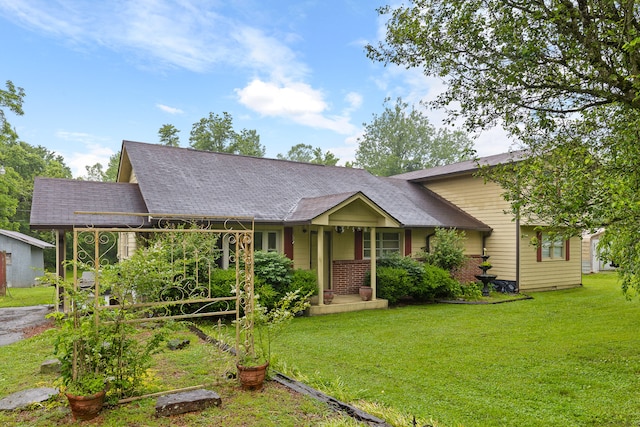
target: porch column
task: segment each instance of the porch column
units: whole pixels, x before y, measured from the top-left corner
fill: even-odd
[[[371,258],[370,256],[371,261],[370,272],[371,279],[370,280],[370,285],[372,289],[372,301],[377,299],[376,296],[376,262],[377,264],[376,257],[376,228],[371,226],[370,233],[370,250]]]
[[[324,274],[325,270],[324,265],[324,227],[319,225],[317,232],[317,273],[319,297],[318,300],[318,305],[322,306],[324,303],[323,293],[324,287]]]

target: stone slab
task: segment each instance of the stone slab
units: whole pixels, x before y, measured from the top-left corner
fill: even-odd
[[[59,394],[59,390],[56,388],[36,388],[32,389],[29,389],[12,394],[0,400],[0,410],[4,410],[6,411],[19,409],[27,407],[32,404],[43,402]]]
[[[54,374],[59,373],[61,368],[61,362],[57,359],[49,359],[44,361],[41,365],[40,369],[40,373],[47,374],[53,373]]]
[[[201,389],[170,394],[158,397],[156,403],[156,416],[168,416],[203,410],[211,406],[221,406],[221,397],[216,393],[209,390]]]

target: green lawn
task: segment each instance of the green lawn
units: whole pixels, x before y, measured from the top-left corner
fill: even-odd
[[[49,401],[22,411],[0,411],[0,425],[40,427],[78,425],[167,427],[192,426],[227,426],[234,427],[257,426],[300,426],[347,427],[356,425],[350,418],[331,411],[327,406],[307,397],[293,393],[273,382],[267,383],[261,392],[242,392],[236,380],[229,378],[227,374],[235,371],[234,363],[228,354],[223,354],[211,345],[202,343],[197,337],[183,328],[178,328],[173,338],[189,339],[191,343],[186,349],[177,351],[166,351],[155,357],[156,363],[145,383],[145,394],[204,384],[222,397],[222,407],[212,407],[206,410],[169,417],[154,417],[156,398],[148,398],[104,409],[95,420],[79,423],[73,421],[66,399],[61,395]],[[49,330],[32,338],[0,348],[0,399],[14,392],[36,387],[49,387],[57,385],[56,374],[39,374],[40,363],[51,357],[54,330]]]
[[[54,304],[55,286],[37,286],[39,287],[21,288],[8,288],[7,291],[6,296],[0,298],[0,308],[7,307],[16,307],[40,305]]]
[[[332,389],[343,398],[377,403],[438,426],[637,426],[640,422],[640,302],[626,300],[622,294],[615,274],[600,274],[584,277],[584,288],[533,294],[534,299],[494,305],[424,305],[297,319],[276,344],[281,366],[286,366],[317,386]]]

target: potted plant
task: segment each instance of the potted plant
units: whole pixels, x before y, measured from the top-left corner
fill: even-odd
[[[269,310],[260,305],[258,298],[254,299],[254,307],[246,310],[244,315],[238,320],[240,329],[240,351],[237,363],[238,376],[242,388],[246,390],[261,390],[266,377],[266,373],[270,362],[271,352],[271,346],[273,342],[286,326],[297,314],[307,309],[310,304],[308,300],[309,294],[302,295],[299,289],[286,294],[276,305],[273,309]]]
[[[87,420],[96,417],[102,408],[106,392],[106,361],[104,356],[106,351],[105,340],[96,321],[88,296],[88,292],[75,289],[67,284],[63,284],[66,296],[69,300],[71,305],[69,313],[56,312],[48,315],[56,320],[58,327],[54,344],[54,352],[61,364],[60,374],[74,419]]]
[[[77,289],[71,284],[54,275],[49,275],[48,279],[64,289],[65,296],[69,303],[68,313],[56,312],[49,315],[55,319],[58,326],[54,343],[54,352],[61,364],[61,379],[75,419],[86,420],[91,419],[98,415],[104,403],[107,389],[109,389],[109,398],[114,400],[133,395],[141,383],[151,362],[151,355],[158,350],[165,336],[164,328],[156,329],[144,344],[135,339],[136,329],[127,321],[130,316],[127,300],[131,298],[131,289],[119,282],[116,268],[110,273],[106,267],[100,274],[101,282],[119,302],[118,308],[101,309],[95,306],[95,288]],[[99,320],[96,313],[100,313]]]

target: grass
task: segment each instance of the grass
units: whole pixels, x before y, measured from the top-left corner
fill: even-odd
[[[533,294],[534,299],[498,304],[467,305],[433,304],[296,319],[275,344],[276,368],[301,379],[339,399],[350,402],[396,426],[409,426],[414,415],[420,425],[428,424],[439,427],[468,426],[639,426],[640,420],[638,393],[640,386],[640,336],[637,332],[640,322],[639,302],[624,299],[615,274],[584,276],[584,288]],[[153,417],[155,399],[147,399],[103,411],[96,424],[157,426],[218,425],[350,426],[358,424],[329,412],[325,406],[291,393],[270,382],[262,393],[240,392],[235,381],[226,380],[228,371],[234,371],[233,364],[208,345],[198,345],[198,340],[185,330],[176,332],[181,338],[188,337],[193,343],[186,350],[161,354],[147,386],[149,391],[206,383],[223,397],[223,407],[166,419]],[[37,374],[39,365],[49,354],[51,346],[50,331],[31,339],[0,348],[0,360],[21,362],[0,364],[0,397],[25,388],[53,384],[54,377]],[[0,425],[24,425],[37,426],[73,424],[65,402],[60,398],[41,410],[0,414]]]
[[[55,287],[51,286],[36,286],[38,287],[20,288],[7,288],[6,296],[0,298],[0,308],[13,307],[18,307],[38,305],[47,305],[54,304],[55,296]]]
[[[501,304],[469,305],[434,304],[297,319],[275,345],[282,364],[319,388],[335,389],[344,399],[378,404],[438,426],[637,426],[640,422],[638,391],[640,387],[640,346],[638,301],[627,301],[621,293],[616,274],[600,274],[584,277],[584,287],[570,290],[532,294],[534,299]]]
[[[148,398],[104,409],[100,415],[93,421],[83,423],[84,425],[170,427],[223,425],[234,426],[354,426],[351,420],[333,412],[325,405],[306,397],[293,393],[273,382],[268,382],[262,392],[242,392],[236,380],[228,378],[228,373],[236,370],[232,359],[209,344],[205,344],[184,328],[178,328],[173,337],[190,339],[191,343],[186,349],[177,351],[166,351],[156,356],[155,365],[145,383],[144,394],[203,384],[217,392],[222,398],[222,407],[213,407],[203,411],[168,417],[155,418],[155,398]],[[32,338],[0,348],[0,398],[28,388],[57,386],[56,374],[39,374],[39,365],[51,356],[53,329]],[[65,398],[60,396],[50,401],[22,411],[0,412],[0,425],[25,426],[80,425],[73,420]]]

